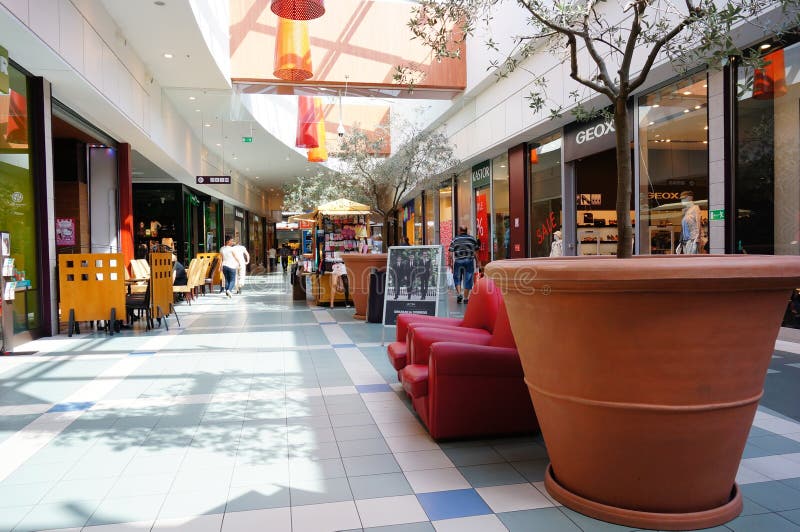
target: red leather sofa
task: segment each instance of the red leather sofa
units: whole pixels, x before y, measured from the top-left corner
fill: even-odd
[[[463,318],[454,318],[409,314],[400,314],[397,319],[396,334],[396,341],[390,344],[387,349],[387,355],[391,364],[398,372],[406,366],[408,358],[408,336],[410,331],[417,327],[460,328],[467,330],[473,330],[488,337],[493,330],[499,307],[502,301],[499,291],[489,278],[484,277],[476,280],[472,293]]]
[[[400,372],[401,381],[406,392],[410,395],[413,406],[434,439],[442,439],[537,432],[538,424],[526,385],[523,372],[505,308],[501,302],[493,334],[486,336],[451,328],[418,327],[414,329],[415,351],[411,360]]]

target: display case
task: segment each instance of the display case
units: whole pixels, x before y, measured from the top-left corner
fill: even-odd
[[[616,211],[590,210],[577,210],[577,256],[612,255],[616,255],[619,236],[616,217]],[[635,228],[635,212],[631,211],[632,224]]]
[[[649,228],[650,246],[650,250],[651,254],[674,254],[674,251],[680,239],[681,230],[681,226],[652,226]]]

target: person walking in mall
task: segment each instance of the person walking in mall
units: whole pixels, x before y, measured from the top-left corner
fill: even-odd
[[[231,291],[235,289],[236,275],[240,267],[240,262],[234,250],[234,238],[230,236],[226,236],[225,241],[225,245],[219,250],[222,257],[222,268],[225,281],[225,291],[226,297],[231,298]]]
[[[453,255],[453,272],[454,282],[457,294],[457,303],[469,303],[469,296],[473,286],[473,280],[476,261],[479,269],[481,265],[476,253],[480,248],[480,242],[474,237],[468,234],[468,230],[466,226],[460,226],[458,234],[451,242],[449,250]],[[463,295],[462,292],[462,282],[463,284]]]
[[[277,251],[275,247],[272,245],[268,251],[268,257],[269,271],[274,272],[276,268]]]
[[[233,250],[239,263],[239,267],[237,272],[235,285],[237,294],[241,294],[241,290],[244,285],[247,270],[247,266],[250,262],[250,257],[249,253],[244,245],[243,246],[239,240],[233,247]]]

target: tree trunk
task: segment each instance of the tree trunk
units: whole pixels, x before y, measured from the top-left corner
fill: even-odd
[[[627,258],[632,256],[633,235],[630,212],[632,169],[631,147],[629,141],[628,111],[626,103],[626,96],[621,95],[615,100],[614,111],[614,120],[616,135],[617,183],[617,195],[616,202],[618,237],[617,258]]]

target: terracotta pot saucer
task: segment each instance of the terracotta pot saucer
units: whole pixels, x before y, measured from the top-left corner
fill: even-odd
[[[730,521],[741,513],[743,506],[742,496],[737,484],[734,483],[729,501],[721,506],[707,510],[695,512],[663,513],[640,511],[611,506],[587,499],[567,489],[558,482],[553,473],[552,464],[548,464],[545,477],[545,485],[549,494],[559,502],[572,509],[588,516],[604,521],[637,528],[665,530],[692,530],[710,528]]]

